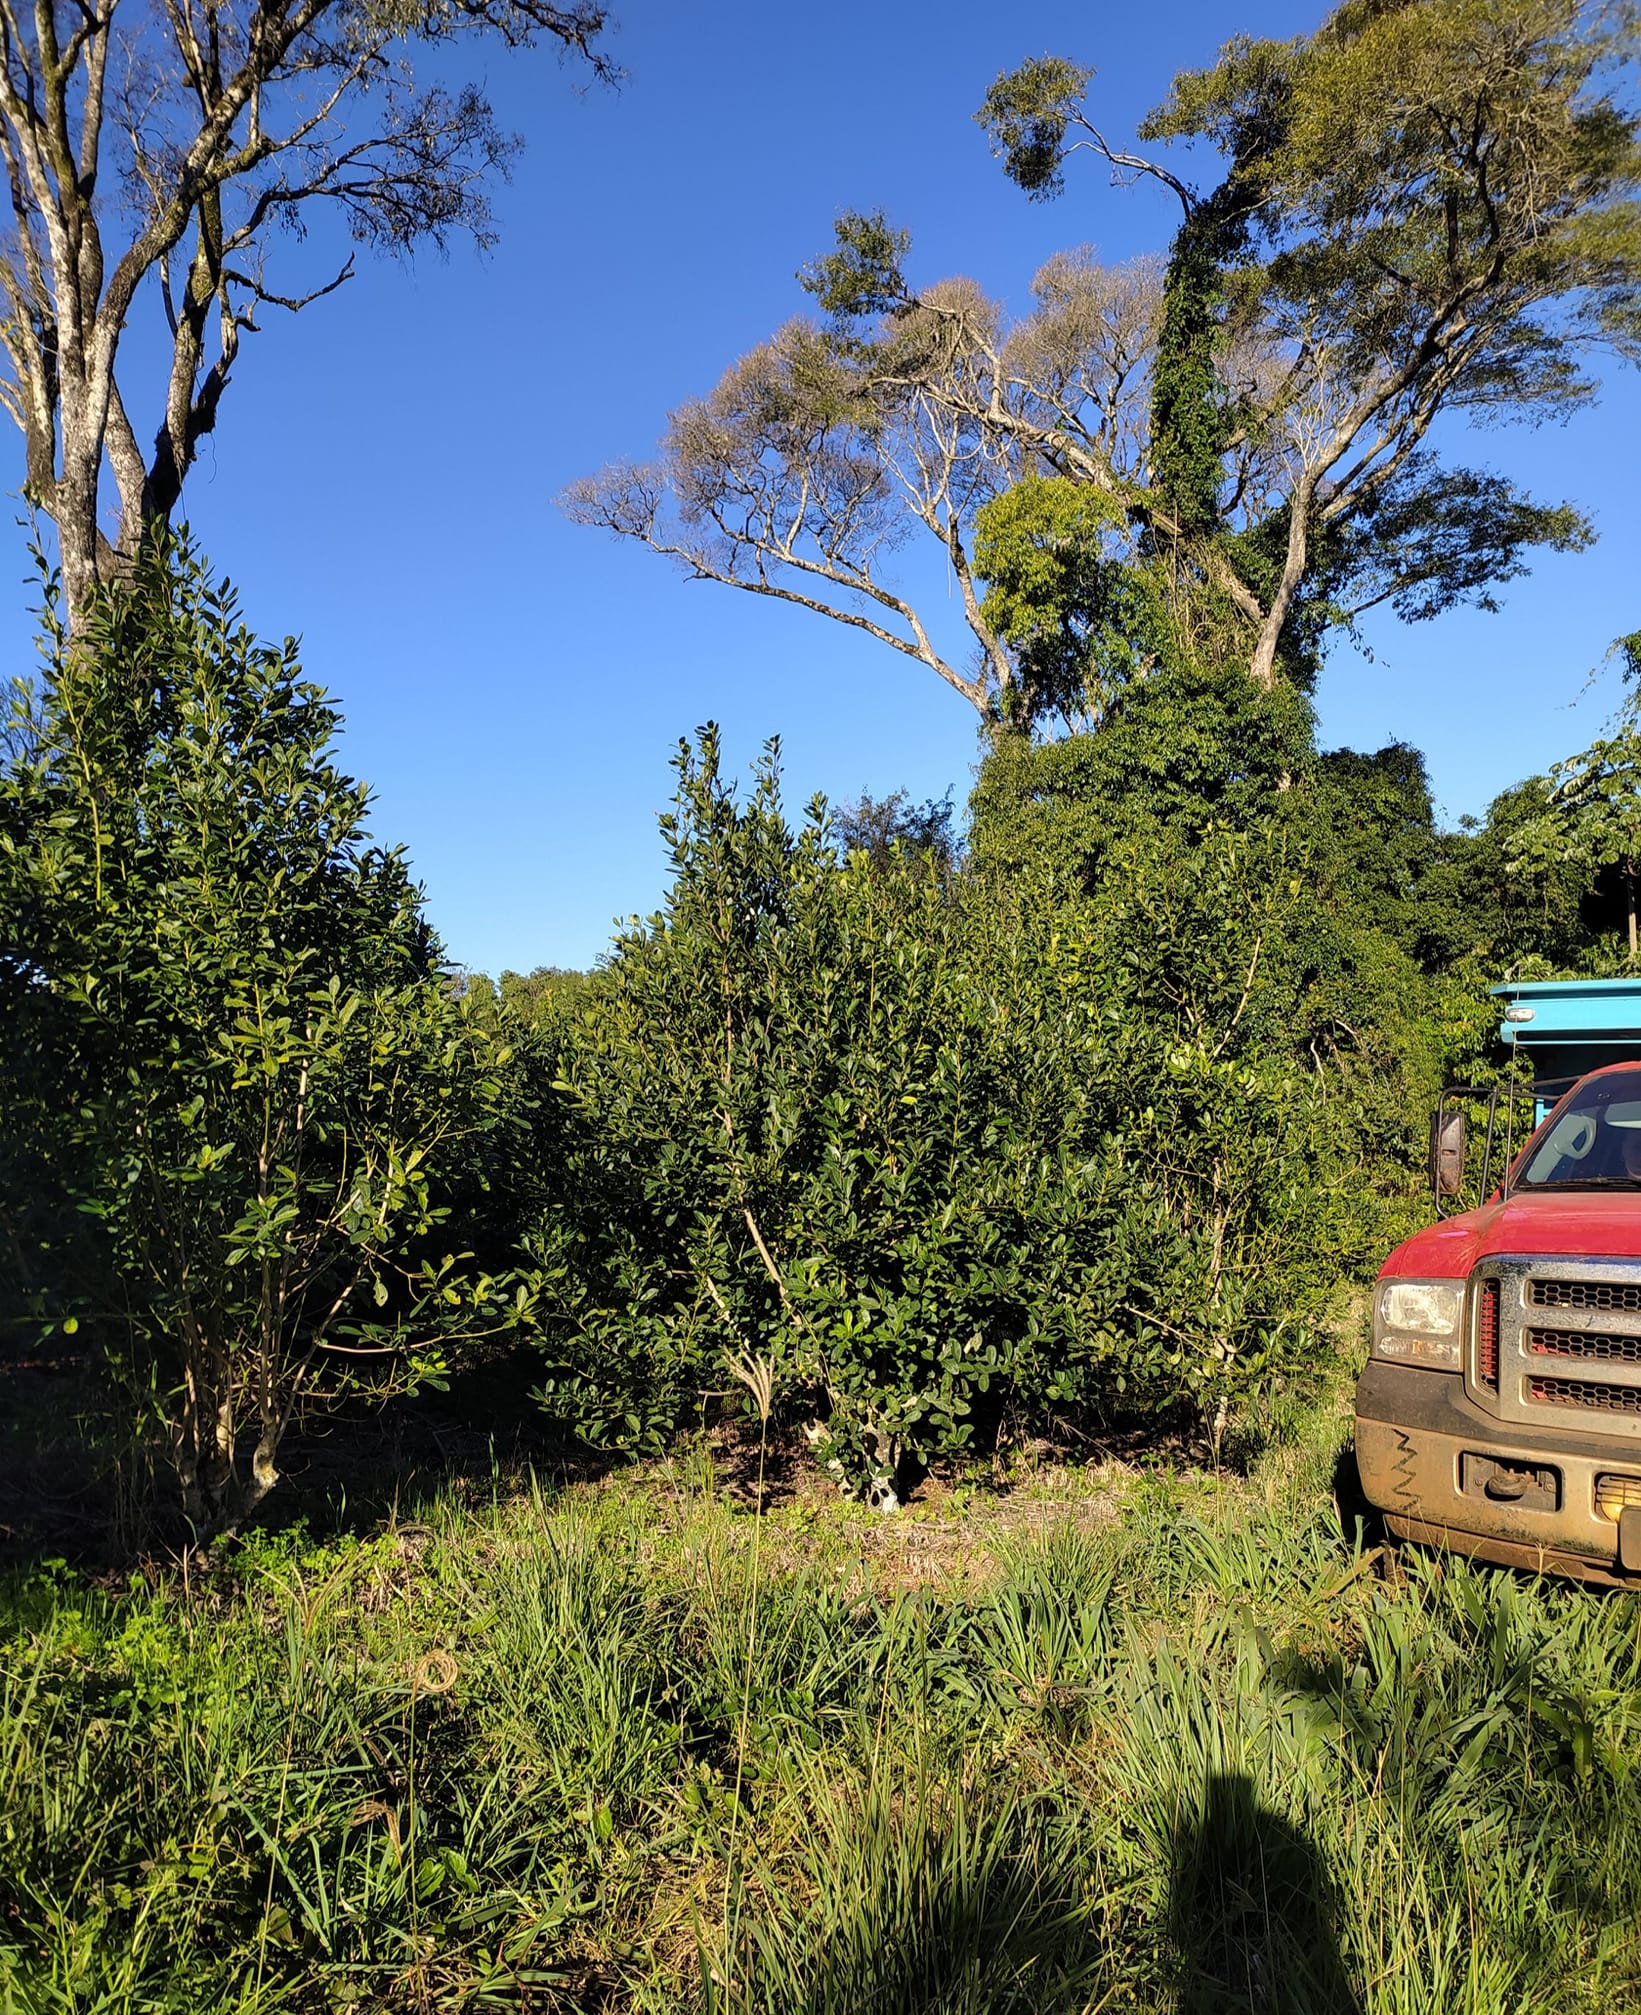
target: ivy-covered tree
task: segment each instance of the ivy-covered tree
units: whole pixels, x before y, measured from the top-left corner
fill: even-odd
[[[13,688],[10,746],[0,776],[0,1001],[7,1011],[9,1092],[0,1157],[27,1187],[7,1186],[3,1209],[13,1288],[32,1261],[33,1315],[92,1333],[136,1389],[159,1404],[188,1517],[203,1535],[241,1523],[278,1481],[280,1444],[294,1416],[346,1387],[384,1392],[438,1375],[452,1344],[519,1318],[523,1306],[470,1266],[450,1214],[450,1178],[497,1110],[506,1056],[457,1005],[401,854],[371,845],[364,825],[369,793],[335,765],[336,708],[301,676],[294,644],[264,646],[240,622],[232,594],[187,550],[149,554],[131,576],[86,603],[72,644],[49,609],[44,676]]]
[[[972,280],[912,281],[908,237],[880,216],[845,216],[833,251],[801,276],[825,319],[793,322],[676,414],[653,466],[619,466],[571,490],[571,513],[671,555],[693,574],[793,602],[869,632],[932,669],[992,723],[1101,711],[1115,683],[1164,659],[1234,664],[1261,686],[1308,683],[1327,637],[1382,603],[1417,621],[1464,601],[1486,606],[1538,548],[1579,549],[1593,534],[1575,507],[1528,498],[1504,475],[1454,464],[1433,446],[1439,418],[1540,421],[1565,417],[1595,396],[1594,359],[1641,346],[1641,148],[1626,94],[1637,48],[1632,17],[1566,0],[1345,0],[1314,33],[1282,41],[1234,39],[1209,69],[1184,72],[1140,128],[1141,144],[1189,143],[1221,165],[1206,183],[1107,139],[1084,107],[1092,71],[1043,58],[997,80],[978,115],[1009,175],[1035,199],[1060,194],[1069,157],[1087,150],[1124,180],[1146,175],[1170,189],[1182,214],[1167,257],[1110,270],[1083,253],[1059,255],[1038,274],[1033,312],[1013,324]],[[896,581],[892,554],[919,527],[944,550],[977,651],[959,663]]]

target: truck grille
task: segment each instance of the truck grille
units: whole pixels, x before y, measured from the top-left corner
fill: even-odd
[[[1491,1391],[1497,1392],[1499,1380],[1499,1322],[1500,1288],[1498,1280],[1487,1280],[1482,1283],[1477,1311],[1477,1375],[1479,1382]]]
[[[1526,1381],[1529,1397],[1538,1403],[1641,1415],[1641,1388],[1624,1387],[1590,1381],[1534,1376]]]
[[[1473,1401],[1500,1421],[1526,1429],[1535,1424],[1641,1444],[1641,1256],[1499,1255],[1479,1260],[1471,1284],[1466,1384]]]
[[[1591,1332],[1536,1329],[1527,1330],[1527,1347],[1534,1355],[1548,1355],[1600,1361],[1612,1361],[1641,1364],[1641,1337],[1622,1336]]]
[[[1629,1283],[1535,1278],[1529,1282],[1529,1300],[1533,1306],[1641,1313],[1641,1283]]]

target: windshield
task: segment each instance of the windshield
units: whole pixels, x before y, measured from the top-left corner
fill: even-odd
[[[1598,1188],[1641,1188],[1641,1069],[1606,1073],[1579,1086],[1526,1150],[1517,1187]]]

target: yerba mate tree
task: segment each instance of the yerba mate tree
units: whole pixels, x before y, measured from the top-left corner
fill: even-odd
[[[276,277],[275,248],[297,244],[328,207],[358,243],[399,252],[464,231],[487,243],[493,228],[485,189],[520,144],[499,128],[482,88],[419,80],[412,54],[488,33],[510,48],[545,40],[599,78],[616,74],[601,45],[607,11],[595,0],[65,0],[0,0],[0,150],[12,211],[0,243],[4,362],[0,396],[25,438],[27,496],[57,527],[70,612],[172,512],[260,311],[296,311],[340,287],[354,269],[352,256],[289,280]],[[121,341],[137,315],[163,316],[169,354],[162,381],[137,389],[121,374]],[[105,465],[118,498],[108,533],[101,509]]]
[[[1013,323],[972,279],[913,284],[907,237],[878,216],[845,216],[834,252],[801,275],[825,319],[792,323],[675,415],[654,465],[615,467],[570,492],[571,513],[675,557],[693,574],[799,604],[869,632],[935,671],[993,725],[1094,713],[1127,675],[1180,658],[1242,667],[1262,688],[1309,681],[1327,637],[1382,602],[1415,621],[1467,600],[1486,606],[1536,547],[1579,548],[1592,532],[1575,508],[1532,500],[1504,475],[1455,463],[1437,423],[1556,420],[1594,399],[1599,356],[1641,348],[1641,153],[1633,104],[1637,34],[1633,12],[1557,0],[1347,0],[1314,33],[1283,41],[1232,40],[1209,69],[1184,72],[1139,129],[1139,145],[1187,141],[1217,167],[1201,187],[1160,160],[1108,140],[1084,106],[1093,71],[1050,57],[998,78],[977,115],[1010,176],[1033,199],[1060,194],[1068,157],[1087,151],[1121,182],[1148,176],[1170,191],[1181,217],[1165,260],[1107,269],[1086,253],[1061,254],[1039,274],[1033,311]],[[954,661],[895,572],[896,547],[924,531],[940,541],[975,645],[970,662]]]

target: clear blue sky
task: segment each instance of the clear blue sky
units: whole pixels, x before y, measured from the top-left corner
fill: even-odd
[[[737,765],[779,732],[791,801],[907,788],[918,798],[967,789],[976,751],[972,714],[924,669],[808,615],[680,576],[655,556],[563,521],[552,501],[565,482],[613,458],[647,454],[669,410],[802,305],[793,270],[824,247],[839,209],[884,207],[914,235],[913,272],[924,280],[963,270],[1017,308],[1036,265],[1056,247],[1088,241],[1110,260],[1164,246],[1173,216],[1156,192],[1114,190],[1085,162],[1058,205],[1030,205],[1003,179],[970,115],[997,70],[1047,50],[1097,64],[1096,101],[1110,129],[1125,134],[1181,66],[1206,61],[1232,32],[1293,33],[1318,13],[1271,0],[1100,9],[1053,0],[842,0],[803,9],[757,0],[616,0],[626,86],[577,96],[549,56],[468,55],[527,148],[512,185],[499,191],[500,248],[403,266],[369,263],[340,295],[251,339],[186,502],[192,523],[264,632],[303,634],[307,668],[344,702],[347,764],[377,788],[377,833],[406,842],[452,956],[479,969],[591,962],[617,916],[654,907],[664,876],[654,817],[670,795],[669,752],[698,721],[716,717]],[[1487,435],[1466,452],[1594,512],[1602,542],[1584,558],[1552,559],[1508,591],[1504,614],[1376,627],[1372,662],[1341,650],[1319,696],[1326,741],[1373,747],[1398,736],[1424,748],[1447,816],[1481,811],[1494,791],[1588,739],[1606,712],[1613,681],[1568,710],[1612,636],[1641,624],[1641,508],[1635,480],[1641,389],[1632,371],[1571,428]]]

